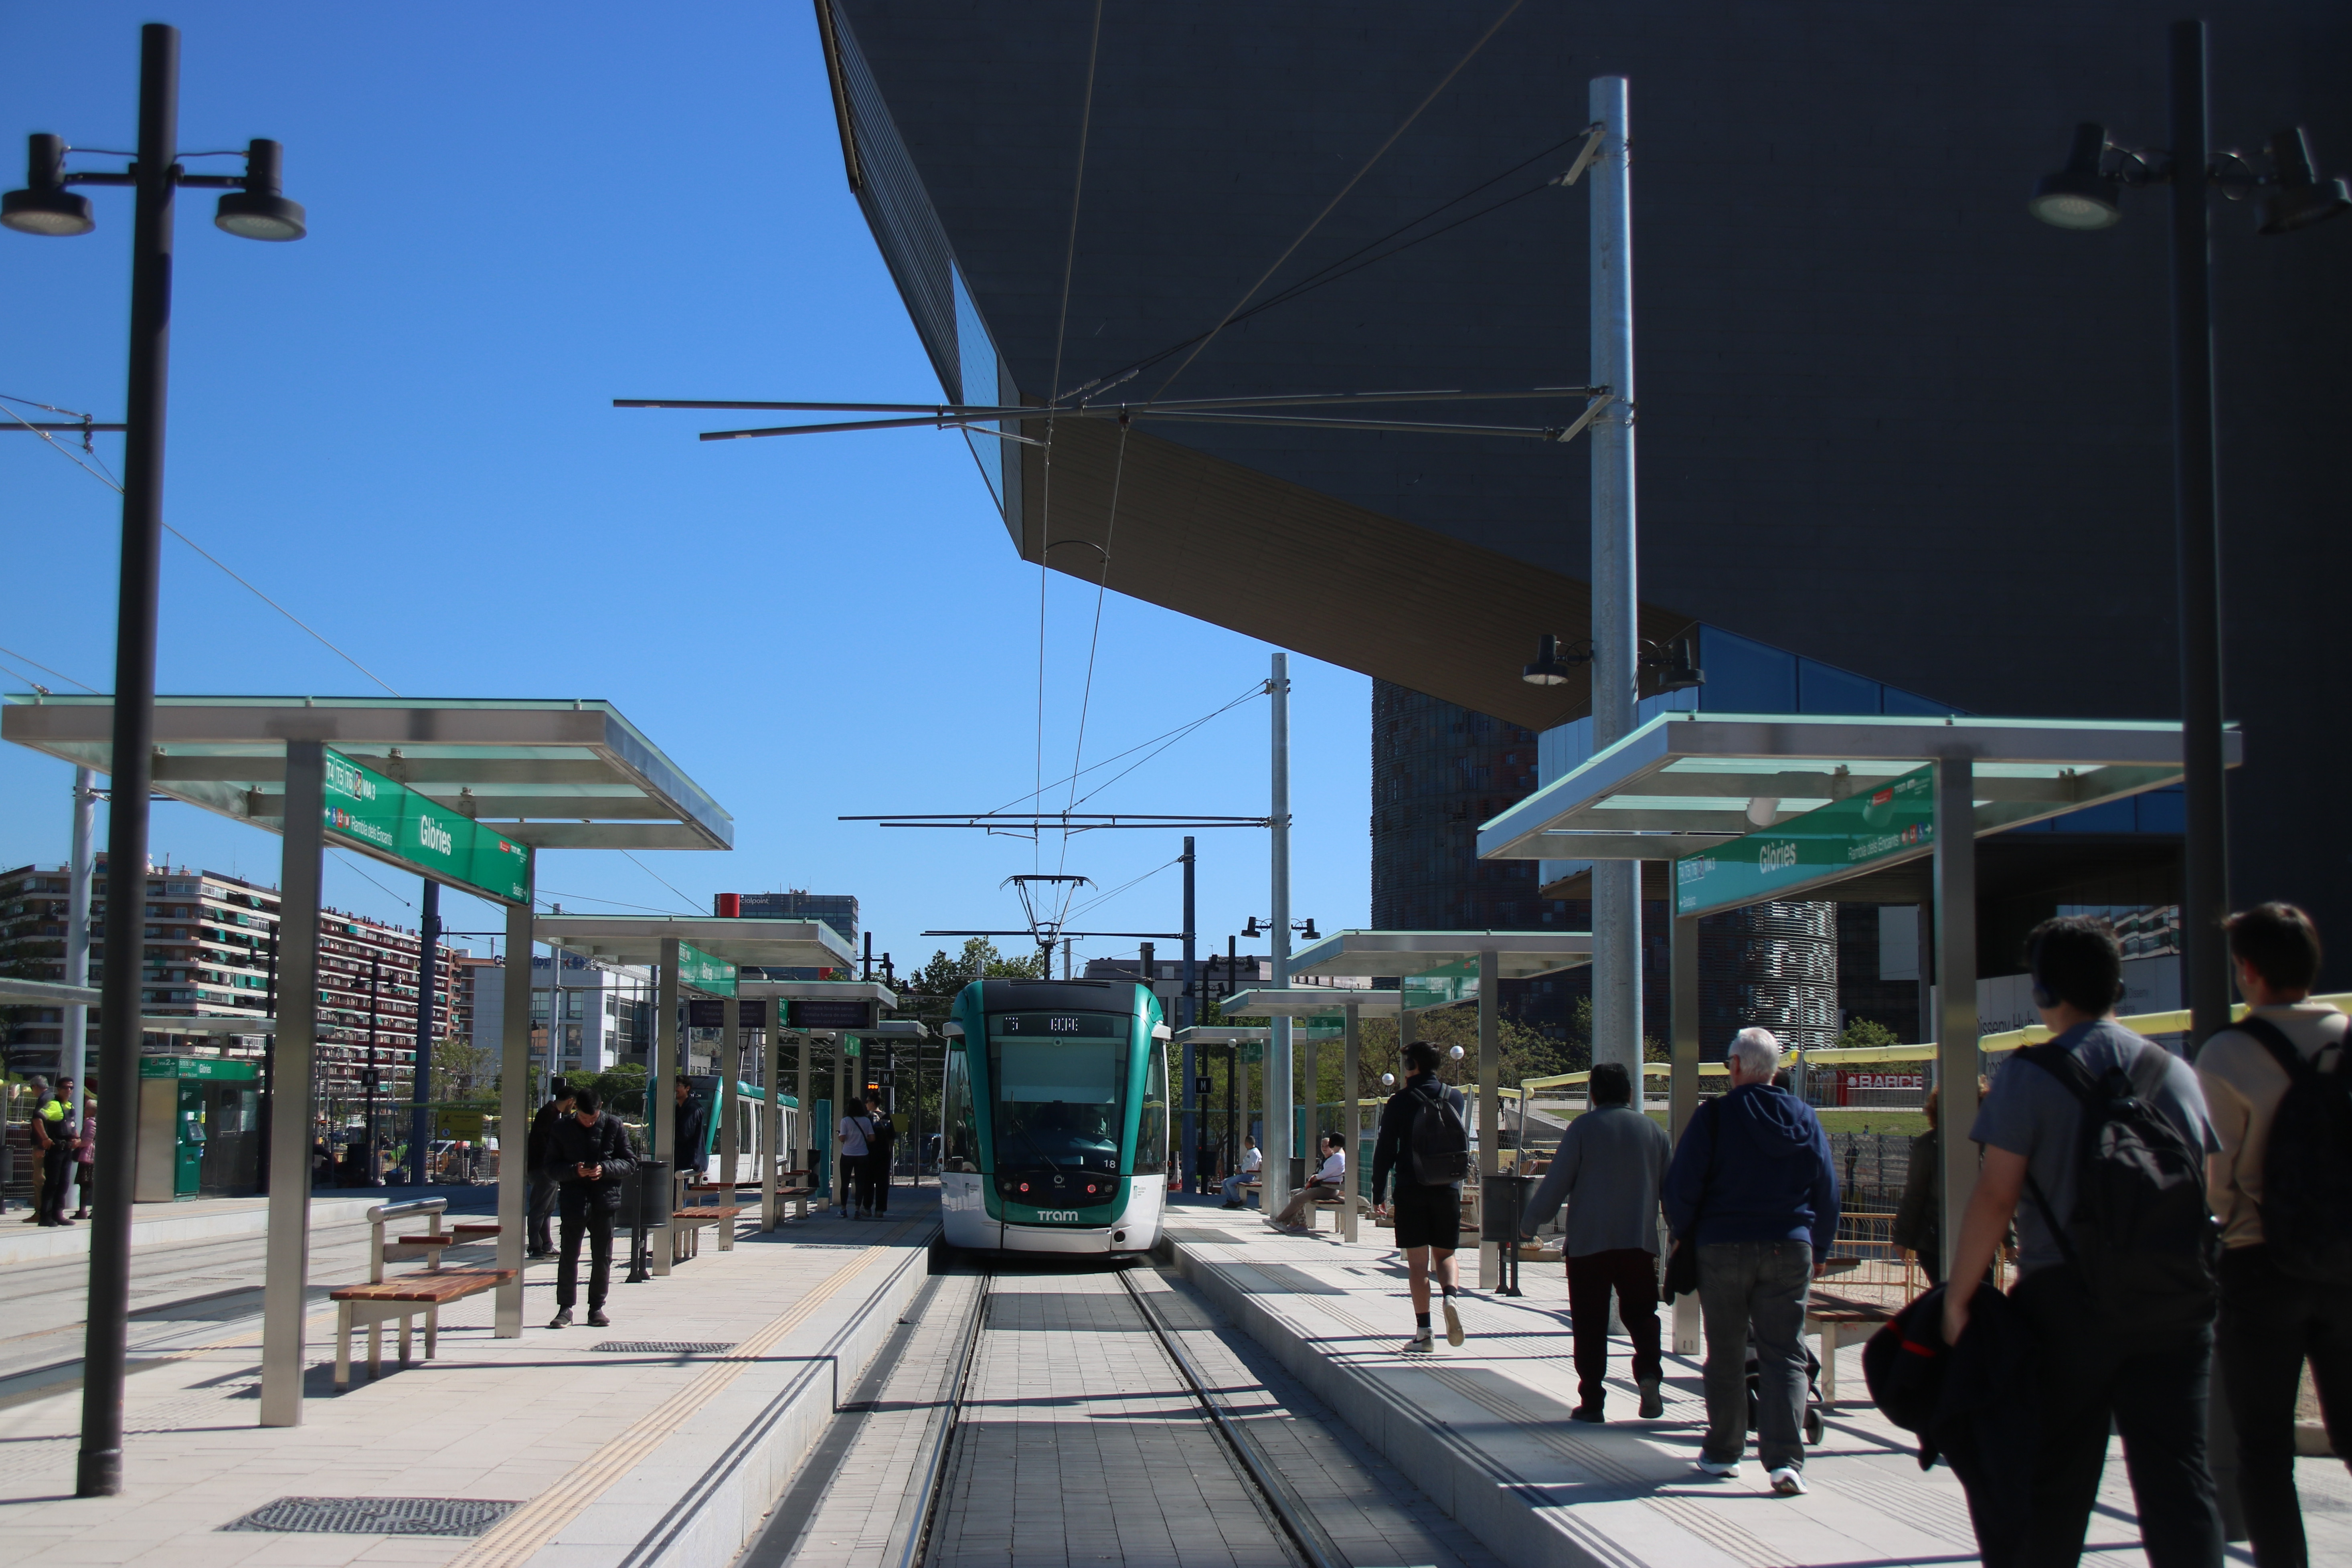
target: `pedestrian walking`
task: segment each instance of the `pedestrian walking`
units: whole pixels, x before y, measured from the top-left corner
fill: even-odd
[[[89,1218],[95,1184],[97,1124],[98,1110],[94,1096],[85,1093],[83,1103],[81,1127],[75,1156],[75,1176],[77,1191],[77,1209],[71,1218],[77,1221]]]
[[[1347,1160],[1340,1137],[1327,1133],[1318,1139],[1318,1150],[1321,1162],[1318,1171],[1268,1223],[1277,1229],[1302,1228],[1310,1205],[1339,1205],[1349,1201],[1346,1190]]]
[[[1675,1152],[1662,1195],[1676,1247],[1691,1247],[1706,1347],[1703,1375],[1709,1421],[1697,1468],[1716,1477],[1735,1477],[1748,1444],[1748,1366],[1751,1340],[1758,1370],[1757,1453],[1775,1494],[1793,1497],[1805,1492],[1801,1426],[1811,1372],[1802,1335],[1810,1280],[1819,1275],[1835,1233],[1841,1200],[1825,1133],[1810,1105],[1774,1083],[1782,1047],[1770,1031],[1753,1026],[1738,1032],[1727,1054],[1731,1089],[1698,1109]]]
[[[584,1236],[591,1256],[587,1323],[594,1328],[610,1326],[604,1310],[610,1283],[614,1227],[625,1182],[635,1173],[636,1160],[625,1128],[616,1117],[602,1111],[594,1089],[583,1085],[570,1094],[571,1110],[549,1128],[545,1173],[558,1185],[562,1248],[556,1280],[557,1312],[549,1328],[569,1327],[576,1301],[579,1252]]]
[[[1238,1168],[1224,1178],[1220,1187],[1223,1199],[1222,1207],[1230,1210],[1245,1209],[1246,1204],[1244,1188],[1257,1178],[1262,1169],[1263,1155],[1254,1136],[1244,1135],[1244,1150]]]
[[[41,1166],[41,1187],[36,1212],[40,1226],[50,1227],[72,1225],[64,1211],[72,1188],[78,1142],[75,1132],[75,1079],[67,1077],[58,1079],[54,1094],[37,1101],[33,1130]]]
[[[2195,1067],[2221,1150],[2211,1162],[2210,1196],[2222,1235],[2216,1350],[2237,1440],[2238,1490],[2255,1561],[2263,1568],[2304,1568],[2309,1560],[2294,1474],[2294,1420],[2302,1368],[2308,1362],[2333,1450],[2352,1464],[2352,1061],[2347,1061],[2347,1016],[2331,1005],[2309,1000],[2322,959],[2319,936],[2307,913],[2289,904],[2271,903],[2231,915],[2227,923],[2233,965],[2249,1016],[2207,1040]]]
[[[874,1215],[879,1216],[887,1214],[897,1135],[896,1129],[877,1096],[869,1096],[866,1101],[868,1126],[867,1139],[868,1152],[865,1163],[869,1192],[869,1205]]]
[[[551,1096],[534,1114],[526,1142],[526,1168],[528,1174],[528,1257],[540,1260],[556,1255],[551,1225],[558,1199],[559,1184],[546,1173],[551,1130],[575,1110],[573,1092],[561,1077],[551,1081]]]
[[[2214,1342],[2214,1235],[2202,1178],[2208,1155],[2221,1152],[2196,1073],[2188,1064],[2118,1025],[2113,1011],[2123,992],[2121,949],[2105,921],[2061,916],[2034,928],[2026,955],[2036,1009],[2054,1039],[2017,1052],[1994,1078],[1969,1137],[1984,1147],[1983,1161],[1953,1252],[1952,1281],[1981,1281],[2013,1217],[2019,1237],[2019,1278],[2010,1296],[2032,1342],[2032,1395],[2039,1419],[2030,1510],[2010,1532],[1988,1541],[1988,1510],[1974,1508],[1987,1559],[2071,1563],[2081,1551],[2113,1430],[2122,1438],[2146,1552],[2153,1568],[2214,1568],[2223,1560],[2222,1529],[2207,1451],[2209,1375]],[[1944,1341],[1958,1347],[1969,1324],[1974,1291],[1946,1290]]]
[[[1661,1334],[1657,1317],[1660,1198],[1673,1151],[1664,1129],[1632,1106],[1631,1075],[1622,1063],[1601,1063],[1591,1069],[1588,1110],[1570,1121],[1520,1223],[1527,1237],[1568,1203],[1564,1251],[1580,1397],[1570,1419],[1600,1425],[1603,1418],[1612,1295],[1633,1345],[1633,1372],[1643,1420],[1664,1415]]]
[[[1435,1046],[1418,1040],[1405,1047],[1406,1083],[1383,1106],[1375,1147],[1370,1195],[1377,1211],[1392,1215],[1395,1243],[1404,1255],[1416,1327],[1403,1351],[1416,1354],[1433,1350],[1430,1283],[1433,1276],[1439,1288],[1447,1342],[1458,1348],[1465,1335],[1456,1306],[1461,1184],[1470,1171],[1465,1100],[1461,1090],[1444,1085],[1438,1078],[1440,1053]],[[1381,1205],[1391,1173],[1397,1178],[1392,1207]]]
[[[1891,1229],[1892,1242],[1909,1252],[1924,1271],[1930,1286],[1941,1282],[1941,1253],[1942,1182],[1939,1128],[1940,1086],[1928,1090],[1922,1106],[1928,1131],[1911,1139],[1905,1186]]]
[[[709,1142],[709,1109],[693,1094],[692,1087],[682,1074],[675,1081],[674,1131],[675,1134],[676,1171],[695,1181],[703,1178]]]
[[[866,1159],[872,1123],[861,1101],[852,1100],[849,1110],[841,1117],[835,1130],[840,1150],[841,1177],[839,1196],[841,1215],[845,1218],[865,1218],[870,1209],[871,1193],[866,1184]]]

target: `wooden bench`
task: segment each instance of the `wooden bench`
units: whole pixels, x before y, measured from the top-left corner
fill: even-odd
[[[437,1347],[438,1310],[447,1303],[492,1289],[514,1277],[515,1271],[503,1269],[440,1271],[436,1269],[330,1290],[330,1299],[337,1304],[337,1344],[333,1384],[339,1393],[348,1388],[352,1330],[364,1326],[368,1331],[368,1368],[371,1380],[381,1374],[381,1325],[395,1319],[399,1321],[399,1358],[404,1366],[410,1361],[414,1318],[421,1312],[425,1320],[425,1359],[434,1359]]]
[[[463,1222],[453,1226],[451,1233],[456,1241],[460,1244],[495,1239],[500,1233],[500,1226],[495,1222]]]
[[[709,1205],[676,1207],[672,1212],[672,1233],[683,1249],[673,1257],[681,1260],[698,1256],[698,1230],[707,1226],[718,1227],[719,1251],[730,1250],[733,1243],[735,1217],[741,1212],[741,1206],[734,1205]]]
[[[1803,1332],[1820,1334],[1822,1371],[1819,1381],[1823,1405],[1836,1404],[1836,1352],[1841,1344],[1864,1340],[1893,1315],[1889,1309],[1821,1290],[1818,1281],[1808,1298]],[[1833,1273],[1838,1260],[1831,1259]]]

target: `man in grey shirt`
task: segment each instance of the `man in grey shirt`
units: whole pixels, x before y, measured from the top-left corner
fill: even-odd
[[[1633,1372],[1641,1396],[1640,1417],[1653,1420],[1664,1415],[1657,1274],[1660,1193],[1672,1149],[1664,1129],[1631,1106],[1631,1076],[1622,1064],[1607,1063],[1594,1067],[1590,1079],[1591,1109],[1570,1124],[1521,1223],[1527,1232],[1549,1220],[1565,1197],[1569,1204],[1565,1250],[1580,1400],[1573,1420],[1602,1423],[1611,1293],[1633,1345]]]
[[[2214,1341],[2210,1317],[2194,1330],[2151,1332],[2103,1318],[2053,1225],[2068,1226],[2074,1217],[2084,1145],[2084,1106],[2067,1083],[2035,1061],[2012,1059],[1998,1072],[1969,1136],[1984,1148],[1983,1163],[1955,1248],[1951,1281],[1980,1281],[2012,1217],[2020,1237],[2020,1277],[2011,1296],[2032,1337],[2041,1431],[2021,1562],[2073,1562],[2082,1549],[2113,1426],[2123,1440],[2146,1552],[2152,1568],[2220,1568],[2223,1535],[2206,1448],[2210,1370]],[[2029,940],[2036,1005],[2057,1049],[2072,1054],[2095,1081],[2117,1069],[2191,1148],[2209,1156],[2220,1148],[2196,1075],[2188,1065],[2115,1022],[2113,1007],[2122,994],[2121,952],[2106,922],[2083,916],[2042,921]],[[1953,1288],[1945,1297],[1944,1338],[1956,1345],[1968,1327],[1972,1292]]]

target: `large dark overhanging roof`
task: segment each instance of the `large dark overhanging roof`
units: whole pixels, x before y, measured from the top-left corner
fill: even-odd
[[[1503,197],[1522,198],[1227,329],[1183,374],[1184,395],[1545,385],[1584,379],[1584,193],[1542,186],[1584,122],[1587,79],[1620,71],[1633,80],[1643,587],[1650,637],[1699,619],[1979,711],[2159,716],[2173,710],[2162,210],[2148,201],[2112,237],[2062,236],[2026,216],[2021,196],[2086,113],[2162,134],[2162,16],[2136,3],[1872,10],[1823,3],[1744,8],[1691,2],[1626,9],[1527,5],[1274,278],[1274,294],[1499,174],[1484,193],[1397,237],[1409,241]],[[830,0],[1014,387],[1025,398],[1072,386],[1148,359],[1216,322],[1501,8],[1496,5],[1106,7],[1075,247],[1070,206],[1093,5],[1087,0]],[[1554,723],[1579,709],[1517,680],[1538,631],[1582,632],[1588,470],[1582,447],[1225,426],[1129,437],[1110,584],[1146,599],[1526,723]],[[2221,363],[2231,494],[2307,548],[2336,550],[2308,441],[2352,410],[2315,367],[2352,342],[2352,313],[2331,286],[2350,224],[2305,244],[2261,241],[2260,275],[2222,266],[2219,307],[2239,333]],[[2321,143],[2352,156],[2352,115],[2328,85],[2347,64],[2347,24],[2331,7],[2294,3],[2232,18],[2217,37],[2216,102],[2312,123]],[[1039,453],[1025,447],[1014,532],[1023,553],[1091,582],[1100,569],[1112,432],[1059,422],[1049,510]],[[2028,628],[2063,624],[2076,658],[2032,658]],[[1510,405],[1480,416],[1543,424],[1554,411]]]

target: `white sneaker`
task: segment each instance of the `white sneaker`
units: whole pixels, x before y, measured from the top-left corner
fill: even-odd
[[[1402,1353],[1415,1354],[1433,1352],[1433,1338],[1431,1331],[1427,1329],[1419,1329],[1402,1349]]]
[[[1736,1477],[1738,1473],[1738,1461],[1716,1461],[1702,1458],[1696,1461],[1696,1468],[1713,1477],[1727,1479]]]
[[[1773,1493],[1778,1496],[1790,1497],[1804,1495],[1807,1490],[1801,1470],[1793,1467],[1782,1467],[1771,1470],[1769,1477]]]
[[[1444,1298],[1441,1303],[1447,1342],[1450,1346],[1457,1348],[1463,1344],[1465,1337],[1461,1320],[1452,1298]]]

